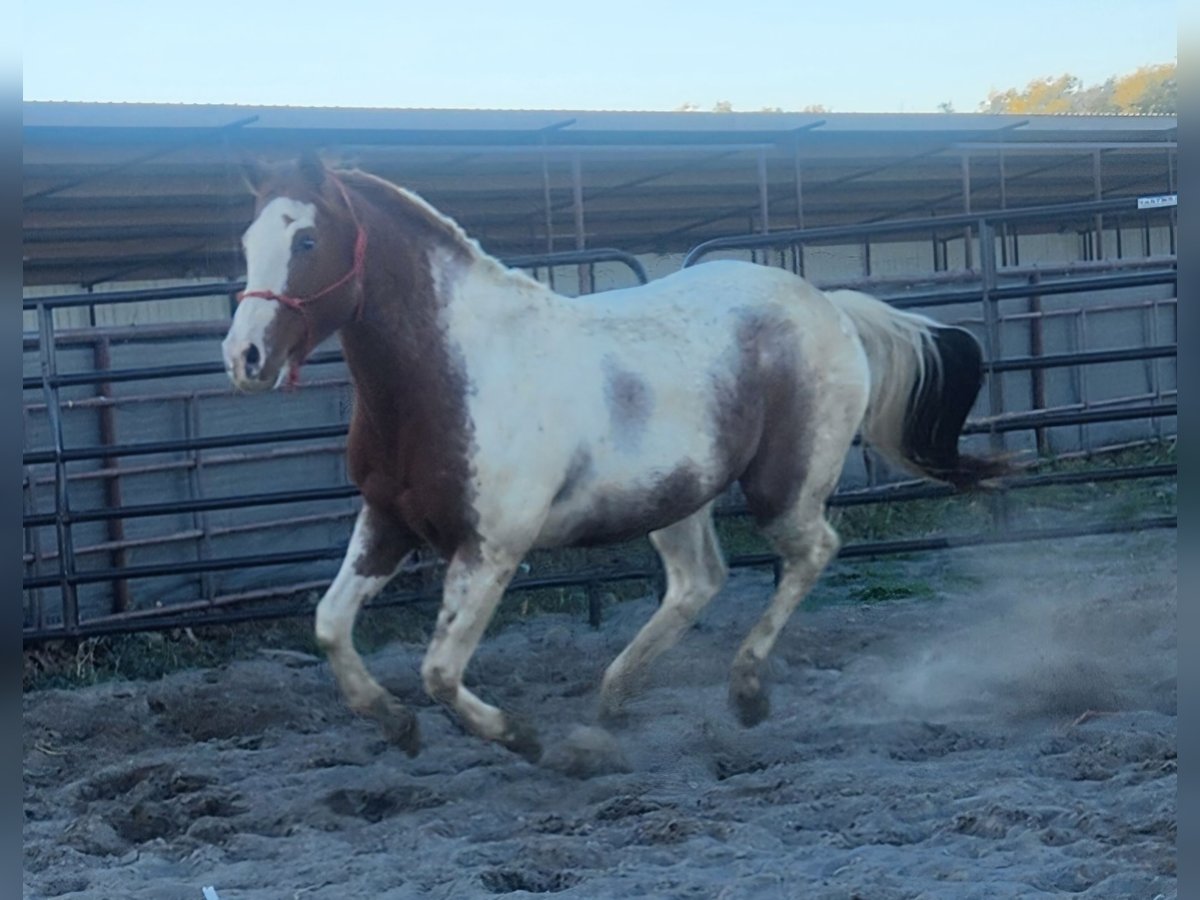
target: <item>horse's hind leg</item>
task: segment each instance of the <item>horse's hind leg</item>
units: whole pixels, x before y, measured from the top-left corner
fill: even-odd
[[[419,751],[419,735],[417,721],[412,711],[401,704],[369,674],[353,643],[353,626],[361,605],[380,591],[394,575],[414,545],[413,538],[406,529],[365,504],[357,518],[349,545],[338,574],[317,607],[315,623],[316,639],[327,655],[333,672],[348,705],[357,712],[378,719],[388,738],[399,745],[411,756]]]
[[[522,556],[485,546],[461,550],[451,561],[446,574],[442,608],[421,670],[426,689],[431,697],[455,710],[469,729],[482,738],[495,741],[534,763],[540,758],[541,748],[533,729],[520,720],[483,701],[462,685],[463,674]]]
[[[667,589],[658,609],[634,639],[607,669],[600,691],[600,713],[602,718],[615,718],[639,675],[652,660],[675,643],[724,584],[727,569],[720,551],[709,504],[689,517],[650,535],[650,540],[662,558],[667,576]]]
[[[782,557],[782,577],[767,610],[738,649],[731,672],[730,701],[743,726],[749,727],[759,724],[769,714],[769,701],[761,680],[761,668],[794,610],[809,592],[839,546],[839,540],[819,504],[815,507],[797,508],[774,523],[767,534]]]
[[[761,679],[761,668],[788,620],[837,551],[840,541],[825,517],[825,502],[836,486],[848,450],[866,405],[866,389],[863,383],[848,377],[833,389],[828,386],[809,415],[790,424],[778,419],[776,429],[762,441],[760,450],[741,480],[749,507],[782,559],[782,575],[768,608],[737,651],[731,672],[730,701],[742,724],[749,727],[760,723],[769,714],[769,703]]]

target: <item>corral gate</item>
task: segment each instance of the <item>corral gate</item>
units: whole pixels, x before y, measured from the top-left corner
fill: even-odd
[[[227,323],[63,329],[60,310],[233,296],[242,285],[224,282],[167,289],[29,298],[23,304],[39,325],[24,341],[24,638],[29,640],[293,614],[311,608],[313,592],[328,583],[343,553],[355,507],[356,490],[346,480],[341,450],[351,393],[339,352],[322,349],[310,360],[302,392],[287,399],[231,396],[216,349]],[[718,239],[694,248],[684,265],[708,255],[750,252],[760,262],[785,265],[827,286],[862,286],[901,306],[971,327],[986,347],[990,377],[967,427],[968,440],[990,450],[1023,450],[1040,458],[1171,438],[1175,434],[1176,270],[1172,200],[1147,198]],[[1174,511],[1122,521],[1092,518],[1032,528],[1009,520],[1007,496],[1036,488],[1101,481],[1175,478],[1175,464],[1092,467],[1018,476],[990,503],[990,527],[897,540],[850,542],[841,553],[850,556],[1175,525]],[[833,505],[845,507],[944,496],[948,488],[889,479],[853,450]],[[919,238],[929,242],[936,273],[890,281],[871,272],[871,249],[881,241]],[[612,564],[516,578],[513,590],[583,584],[591,594],[605,580],[655,578],[653,567]],[[1084,242],[1084,262],[1065,265],[1021,264],[1021,229],[1049,227]],[[618,265],[638,282],[646,278],[637,260],[619,251],[594,251],[507,260],[525,268],[581,267],[579,283],[595,283],[595,266]],[[860,276],[824,280],[812,271],[820,247],[839,242],[861,244],[866,251]],[[418,571],[384,601],[392,604],[432,596],[434,587]],[[1105,232],[1141,247],[1135,259],[1100,260]],[[771,565],[768,555],[747,554],[730,559],[733,565]],[[739,515],[738,497],[730,496],[719,514]],[[951,253],[963,262],[960,271],[948,272]]]

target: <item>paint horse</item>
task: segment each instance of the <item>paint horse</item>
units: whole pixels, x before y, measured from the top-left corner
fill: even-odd
[[[428,543],[448,561],[441,610],[420,670],[425,688],[474,732],[535,762],[542,750],[528,723],[485,702],[463,684],[463,673],[522,558],[533,548],[590,545],[648,535],[666,567],[667,588],[656,612],[605,672],[600,688],[601,717],[616,715],[646,666],[679,638],[723,585],[727,571],[712,522],[713,501],[737,481],[753,516],[781,557],[781,577],[768,608],[733,656],[729,697],[742,724],[753,727],[769,714],[762,667],[785,624],[840,545],[824,511],[856,431],[885,458],[916,474],[966,487],[1002,472],[1000,462],[958,454],[959,431],[982,383],[981,351],[972,335],[853,292],[823,292],[784,270],[735,261],[706,262],[643,286],[577,299],[562,296],[486,254],[458,225],[412,193],[362,171],[333,171],[311,154],[294,163],[246,166],[257,209],[243,240],[248,280],[222,348],[228,375],[241,391],[267,390],[293,378],[315,345],[338,331],[356,392],[348,440],[348,470],[363,501],[341,569],[316,609],[315,633],[350,708],[379,720],[386,734],[413,756],[420,746],[416,716],[370,676],[351,639],[360,606],[384,587],[414,549]]]

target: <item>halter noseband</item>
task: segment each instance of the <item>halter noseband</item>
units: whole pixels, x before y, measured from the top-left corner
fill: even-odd
[[[304,308],[308,304],[327,295],[353,281],[358,295],[355,318],[361,321],[363,309],[362,279],[364,275],[367,234],[355,211],[344,183],[333,173],[327,175],[337,186],[356,229],[352,267],[341,277],[324,288],[306,297],[297,297],[268,290],[246,291],[239,292],[235,297],[238,303],[248,298],[259,298],[277,302],[300,313],[304,319],[306,330],[306,340],[305,359],[312,348],[312,328]],[[289,384],[295,385],[299,376],[299,370],[303,360],[291,370]]]

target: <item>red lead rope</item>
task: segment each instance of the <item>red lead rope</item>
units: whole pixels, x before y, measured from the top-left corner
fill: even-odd
[[[356,228],[352,267],[339,279],[317,292],[307,297],[297,297],[266,290],[241,292],[236,295],[237,302],[250,298],[258,298],[275,301],[299,312],[304,319],[306,330],[306,346],[300,362],[291,369],[288,382],[291,387],[298,383],[300,368],[313,348],[311,325],[304,306],[342,287],[350,281],[354,281],[358,296],[355,318],[361,320],[363,307],[362,280],[364,271],[367,242],[366,232],[356,214],[343,182],[330,172],[329,176],[338,188]]]

